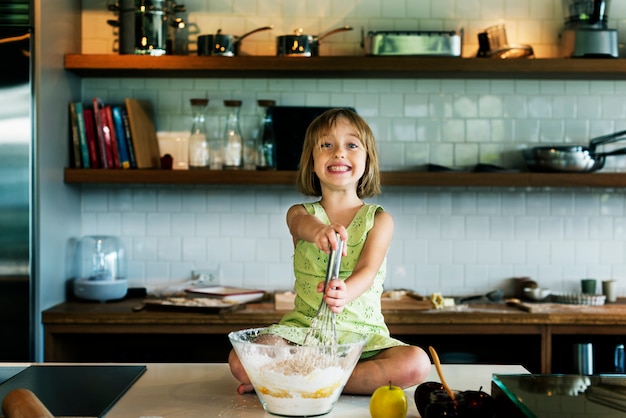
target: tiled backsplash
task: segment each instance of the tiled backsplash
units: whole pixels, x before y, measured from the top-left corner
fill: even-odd
[[[243,99],[244,131],[250,133],[257,99],[275,99],[279,105],[352,106],[368,121],[377,136],[383,169],[411,169],[429,163],[465,167],[481,162],[521,168],[520,149],[538,144],[585,143],[592,137],[626,128],[626,81],[383,79],[83,79],[83,100],[98,96],[106,102],[120,102],[126,97],[150,99],[155,106],[157,128],[161,131],[188,130],[191,121],[189,99],[195,96],[210,98],[209,125],[219,133],[223,99]],[[624,190],[565,189],[417,188],[386,187],[376,200],[394,215],[396,230],[389,256],[388,288],[410,288],[425,294],[440,290],[446,294],[481,292],[507,285],[510,277],[529,276],[553,290],[579,291],[579,278],[618,279],[619,295],[626,295],[626,214]],[[223,283],[286,290],[292,285],[291,257],[292,246],[285,222],[285,212],[291,204],[307,200],[289,187],[276,186],[232,187],[82,186],[82,232],[121,235],[128,249],[129,279],[133,285],[158,285],[188,279],[191,270],[219,263]],[[209,34],[222,27],[225,32],[239,34],[272,21],[275,32],[250,39],[250,47],[266,51],[275,35],[289,32],[296,16],[309,16],[301,26],[315,33],[346,24],[368,29],[440,29],[463,26],[470,42],[481,28],[505,20],[510,42],[531,43],[539,56],[553,56],[562,17],[560,0],[356,1],[231,1],[186,1],[189,19]],[[113,37],[105,22],[112,17],[104,2],[83,1],[83,52],[108,53]],[[612,27],[626,26],[626,5],[614,0],[610,14]],[[360,34],[339,35],[331,52],[345,53],[346,44],[357,42]],[[626,157],[609,157],[604,171],[626,171]]]

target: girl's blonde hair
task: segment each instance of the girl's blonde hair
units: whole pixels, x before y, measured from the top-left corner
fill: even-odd
[[[374,136],[369,126],[360,116],[350,109],[342,108],[336,108],[325,112],[312,121],[307,129],[304,140],[297,180],[297,188],[303,195],[320,197],[322,193],[319,179],[314,171],[313,150],[318,145],[320,138],[326,135],[333,129],[340,118],[346,119],[355,130],[366,151],[366,165],[364,173],[360,179],[357,188],[357,194],[359,198],[365,198],[380,194],[380,181],[377,150]]]

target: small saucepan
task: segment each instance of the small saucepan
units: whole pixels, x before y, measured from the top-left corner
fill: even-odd
[[[273,29],[273,26],[269,25],[255,29],[240,36],[232,35],[222,34],[220,28],[215,35],[202,35],[198,36],[198,55],[228,56],[230,57],[239,55],[239,52],[242,40],[247,37],[258,32]]]
[[[535,147],[521,151],[527,166],[531,171],[542,172],[591,172],[603,169],[607,156],[626,155],[626,148],[622,148],[608,152],[596,152],[597,146],[624,140],[626,135],[626,131],[620,131],[614,133],[598,137],[591,140],[589,146],[579,145],[547,146]]]
[[[304,57],[319,56],[319,45],[321,40],[333,34],[346,31],[350,31],[354,28],[348,26],[337,28],[323,34],[317,36],[311,35],[302,35],[303,29],[299,28],[295,30],[295,34],[291,35],[277,36],[277,56]]]

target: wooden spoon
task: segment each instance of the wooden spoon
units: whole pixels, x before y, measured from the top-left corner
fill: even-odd
[[[455,396],[453,392],[447,383],[443,375],[439,358],[437,353],[433,347],[429,345],[429,350],[435,364],[436,369],[442,384],[444,388],[448,394],[451,400],[455,401]]]

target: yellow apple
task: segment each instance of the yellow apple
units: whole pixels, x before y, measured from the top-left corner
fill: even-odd
[[[390,381],[389,385],[382,386],[376,389],[370,400],[370,413],[372,418],[405,418],[407,414],[408,405],[406,393],[400,387],[392,385]]]

